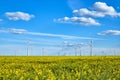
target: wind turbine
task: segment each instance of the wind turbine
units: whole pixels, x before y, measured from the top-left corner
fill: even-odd
[[[27,46],[27,57],[29,54],[29,50],[30,42],[28,41],[26,42]]]
[[[74,44],[73,44],[69,42],[67,42],[66,47],[66,48],[70,50],[72,48],[74,48]],[[75,50],[75,56],[77,53],[77,47]]]
[[[93,40],[91,40],[88,44],[90,48],[90,56],[94,55],[93,54]]]
[[[63,52],[64,57],[66,54],[65,49],[66,51],[68,42],[66,41],[64,41],[60,46],[62,47],[61,52]]]
[[[15,52],[15,56],[17,56],[18,50],[16,48]]]
[[[76,44],[76,45],[80,51],[80,57],[82,53],[82,47],[85,45],[83,43],[80,43]]]
[[[74,45],[66,41],[64,41],[60,46],[62,47],[61,52],[65,53],[63,54],[65,57],[66,53],[66,49],[67,50],[73,46]]]
[[[41,55],[44,56],[45,52],[45,48],[43,46],[41,49]]]
[[[32,53],[32,46],[31,45],[32,43],[29,39],[26,43],[27,47],[26,49],[27,53],[27,56],[29,56],[29,48],[31,48],[31,55]]]
[[[75,56],[77,56],[77,47],[74,47],[75,51]]]

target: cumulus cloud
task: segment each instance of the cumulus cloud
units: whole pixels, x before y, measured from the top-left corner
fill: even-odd
[[[57,21],[65,23],[74,23],[84,25],[86,26],[91,25],[96,25],[96,26],[100,25],[100,23],[96,21],[92,18],[80,17],[74,17],[68,18],[70,17],[63,17],[65,18],[60,18],[54,21]]]
[[[105,17],[106,15],[114,17],[115,16],[120,16],[120,13],[115,10],[112,6],[108,6],[106,3],[102,2],[95,2],[93,6],[92,7],[93,10],[89,10],[86,8],[82,8],[78,10],[73,10],[73,13],[79,16],[84,16],[97,17]]]
[[[20,11],[16,12],[7,12],[5,13],[6,17],[10,20],[15,20],[13,21],[21,20],[28,21],[32,18],[34,18],[34,15],[28,13],[22,12],[18,12]]]
[[[119,35],[120,37],[120,30],[108,30],[104,31],[100,33],[97,34],[99,35]]]
[[[88,25],[86,26],[93,25],[97,26],[101,24],[94,19],[93,18],[109,16],[112,17],[116,17],[120,16],[120,12],[118,12],[113,8],[115,7],[107,5],[105,2],[95,2],[92,6],[92,8],[90,10],[86,8],[82,8],[78,10],[73,10],[73,13],[75,17],[69,17],[59,18],[56,20],[54,21],[57,21],[69,23],[77,23],[83,25]]]
[[[83,8],[79,10],[74,10],[73,12],[74,14],[79,16],[83,16],[96,17],[102,17],[106,16],[102,13],[100,13],[96,11],[91,11],[86,8]]]

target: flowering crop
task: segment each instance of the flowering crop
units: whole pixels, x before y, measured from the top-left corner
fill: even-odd
[[[0,56],[0,80],[120,80],[120,57],[118,56],[81,56],[45,56],[41,57],[37,56]]]

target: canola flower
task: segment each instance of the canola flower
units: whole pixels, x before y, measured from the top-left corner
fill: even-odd
[[[15,56],[17,57],[11,56],[0,56],[0,80],[120,80],[120,56],[58,56],[60,57],[54,56],[43,56],[45,57],[36,56],[32,57],[32,56],[27,57],[23,56]]]

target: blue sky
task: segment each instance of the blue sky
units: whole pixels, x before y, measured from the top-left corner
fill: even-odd
[[[0,3],[0,52],[1,54],[5,53],[6,55],[12,53],[12,51],[18,50],[20,54],[21,49],[23,51],[21,55],[24,55],[28,40],[30,42],[30,46],[34,47],[33,48],[35,53],[39,54],[41,48],[46,48],[46,52],[49,54],[53,55],[60,51],[60,47],[58,47],[58,45],[62,45],[62,43],[66,42],[70,44],[84,43],[86,47],[90,45],[86,45],[88,44],[90,40],[93,40],[94,48],[107,49],[109,48],[112,49],[118,50],[120,47],[120,4],[120,0],[68,0],[1,0]],[[53,48],[54,52],[48,49]]]

